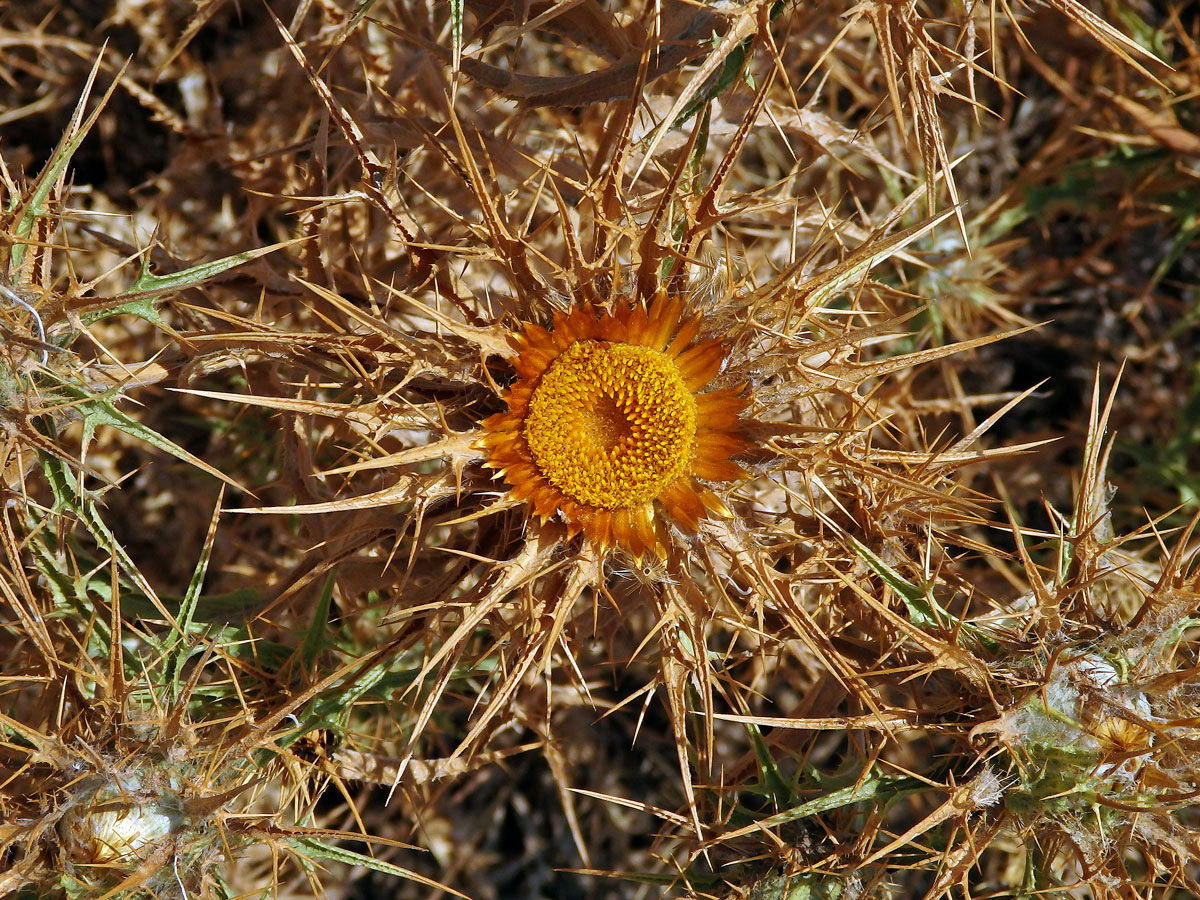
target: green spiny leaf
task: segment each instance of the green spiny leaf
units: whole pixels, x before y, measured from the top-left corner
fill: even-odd
[[[9,271],[21,266],[28,245],[26,241],[33,232],[36,221],[47,215],[46,202],[64,174],[71,160],[115,90],[128,64],[122,67],[92,113],[82,122],[83,111],[102,62],[103,56],[102,50],[91,69],[70,122],[50,157],[40,172],[27,199],[13,208],[21,213],[14,227],[14,237],[9,256]]]
[[[314,838],[304,837],[288,838],[287,843],[299,857],[309,860],[323,859],[366,868],[384,874],[391,875],[415,882],[469,900],[466,896],[452,889],[407,868],[341,847],[330,846]],[[347,834],[344,838],[351,839],[355,836]]]

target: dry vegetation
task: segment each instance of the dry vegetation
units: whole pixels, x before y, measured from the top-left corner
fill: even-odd
[[[1173,0],[632,1],[569,0],[115,0],[109,4],[19,0],[0,12],[0,897],[691,898],[1200,897],[1200,600],[1194,519],[1200,492],[1200,17]]]

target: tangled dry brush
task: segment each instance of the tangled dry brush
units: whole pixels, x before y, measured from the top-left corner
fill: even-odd
[[[1185,5],[1137,0],[776,2],[416,0],[66,4],[32,0],[0,7],[0,496],[0,897],[121,897],[820,898],[1191,897],[1200,894],[1200,587],[1193,557],[1200,411],[1200,18]]]

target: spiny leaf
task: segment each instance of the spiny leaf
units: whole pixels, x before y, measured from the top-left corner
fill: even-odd
[[[99,545],[115,559],[119,567],[147,596],[163,619],[169,623],[175,623],[174,616],[169,612],[132,559],[117,540],[98,513],[95,502],[90,493],[84,490],[65,462],[45,452],[40,454],[42,470],[54,496],[56,508],[69,510],[77,516]]]
[[[71,119],[58,144],[40,172],[27,199],[13,207],[20,213],[14,228],[14,237],[9,256],[9,271],[20,268],[28,245],[23,241],[32,234],[36,220],[46,215],[45,204],[69,165],[71,160],[115,90],[128,64],[122,66],[94,110],[86,119],[82,121],[83,111],[103,60],[104,49],[102,49],[90,71]]]
[[[341,847],[331,846],[313,838],[303,837],[293,837],[286,840],[298,856],[311,860],[323,859],[355,866],[362,866],[373,871],[402,878],[469,900],[465,895],[407,868]],[[346,834],[344,838],[362,840],[356,836]]]
[[[138,277],[128,288],[106,302],[97,310],[92,303],[85,306],[80,317],[86,325],[106,317],[125,314],[136,316],[160,327],[165,325],[155,306],[165,295],[200,286],[214,277],[245,263],[298,242],[293,240],[245,251],[218,259],[198,264],[176,272],[161,275],[151,274],[149,256],[143,256]]]
[[[183,665],[191,651],[189,640],[197,606],[207,572],[216,533],[224,492],[222,488],[213,512],[203,548],[179,608],[177,623],[165,643],[164,669],[166,683],[170,692],[170,705],[178,700]]]
[[[327,643],[327,634],[329,615],[332,603],[333,590],[336,582],[336,570],[330,570],[314,609],[309,627],[305,633],[300,650],[300,658],[305,667],[310,670],[315,664],[319,655]]]
[[[117,389],[101,394],[92,394],[77,385],[64,381],[58,381],[57,389],[74,401],[72,408],[79,412],[83,420],[83,438],[82,443],[84,456],[97,427],[101,425],[113,427],[193,466],[245,493],[252,493],[229,476],[174,443],[154,430],[117,409],[112,398]]]
[[[723,841],[758,830],[771,828],[825,812],[866,801],[889,801],[905,793],[926,789],[928,785],[919,779],[908,777],[886,777],[873,774],[848,786],[828,791],[819,796],[732,832],[720,836]]]
[[[968,623],[959,621],[938,603],[929,586],[917,585],[905,578],[852,535],[846,535],[856,553],[904,602],[911,622],[920,627],[946,628],[950,623],[956,623],[961,645],[966,637],[975,644],[997,649],[999,644]]]

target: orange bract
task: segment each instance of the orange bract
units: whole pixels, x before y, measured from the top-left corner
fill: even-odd
[[[733,481],[747,476],[730,458],[745,449],[739,417],[747,402],[731,389],[699,392],[718,372],[726,350],[721,339],[697,341],[699,318],[683,318],[683,301],[660,296],[647,307],[640,304],[601,314],[591,306],[580,306],[567,315],[556,313],[552,331],[530,323],[510,337],[518,379],[505,394],[509,409],[483,421],[488,466],[500,470],[515,498],[525,501],[543,521],[559,513],[572,534],[580,532],[602,549],[618,545],[638,557],[647,550],[665,553],[666,532],[659,508],[680,527],[694,532],[704,515],[730,515],[725,503],[696,480]]]

